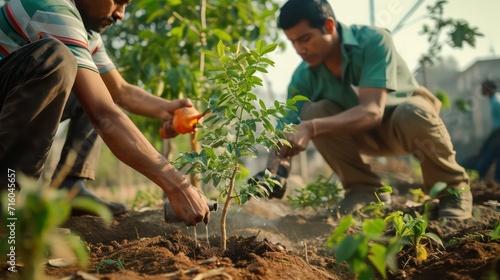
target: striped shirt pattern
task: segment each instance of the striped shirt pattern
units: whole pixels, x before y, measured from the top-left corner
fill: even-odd
[[[58,39],[70,49],[76,58],[78,67],[86,68],[102,74],[110,70],[116,68],[107,54],[101,36],[96,32],[86,30],[79,12],[74,4],[69,0],[12,0],[7,2],[0,9],[0,61],[11,53],[25,45],[47,37],[52,37]]]

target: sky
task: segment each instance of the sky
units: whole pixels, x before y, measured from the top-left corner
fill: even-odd
[[[449,47],[444,47],[441,54],[445,57],[453,55],[458,62],[459,70],[464,70],[477,60],[500,57],[500,34],[498,16],[500,12],[500,0],[448,0],[444,7],[444,16],[457,19],[464,19],[472,26],[477,27],[484,36],[477,39],[475,48],[467,46],[461,49],[453,49]],[[427,11],[426,7],[434,4],[437,0],[425,0],[407,21],[409,24],[397,32],[393,34],[393,40],[397,49],[412,71],[417,70],[419,57],[426,51],[429,46],[425,36],[419,34],[422,28],[423,24],[432,22],[425,18]],[[270,69],[267,78],[271,80],[273,92],[279,97],[285,96],[286,89],[294,69],[302,61],[291,45],[287,40],[287,50],[283,52],[276,51],[269,56],[276,63],[275,67]],[[375,25],[393,30],[396,25],[404,16],[417,0],[374,0]],[[369,0],[329,0],[338,21],[348,25],[357,24],[370,25],[370,17]],[[286,40],[282,32],[282,36]]]

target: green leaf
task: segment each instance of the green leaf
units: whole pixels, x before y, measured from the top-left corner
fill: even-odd
[[[447,184],[443,182],[438,182],[434,184],[429,192],[429,196],[432,198],[436,198],[437,195],[447,187]]]
[[[261,62],[267,63],[269,65],[274,66],[275,64],[275,62],[267,58],[263,57],[261,58]]]
[[[88,197],[74,197],[76,198],[72,199],[71,204],[72,208],[74,208],[84,210],[95,214],[102,218],[106,223],[110,223],[113,219],[113,217],[111,211],[105,206]]]
[[[262,54],[264,46],[264,41],[262,40],[258,40],[256,44],[256,46],[258,54]]]
[[[381,218],[377,218],[373,219],[368,219],[363,222],[363,224],[362,229],[365,234],[368,234],[376,236],[381,234],[385,229],[385,225],[386,225],[383,219]]]
[[[264,47],[260,53],[262,54],[260,55],[262,55],[272,52],[277,48],[278,44],[273,43],[275,44],[271,44]]]
[[[387,186],[380,187],[379,190],[380,192],[387,193],[393,193],[393,190],[391,186],[385,185]]]
[[[217,58],[219,57],[218,53],[214,52],[215,51],[206,50],[202,50],[199,52],[206,54],[208,56],[212,57]],[[223,68],[218,66],[216,67],[211,68],[212,71],[219,71],[223,69]]]
[[[263,73],[268,73],[268,72],[265,68],[261,67],[255,67],[256,70]]]
[[[214,34],[222,41],[230,42],[232,41],[232,37],[225,31],[217,28],[213,30]]]
[[[425,236],[436,242],[436,243],[440,245],[444,248],[445,247],[440,237],[437,235],[433,233],[429,232],[425,233]]]
[[[336,257],[338,263],[349,260],[355,253],[357,250],[362,240],[359,238],[355,236],[350,235],[345,237],[344,237],[340,243],[335,249],[335,253]]]
[[[341,238],[347,231],[352,224],[353,226],[353,219],[352,215],[347,215],[340,221],[338,225],[335,229],[331,236],[327,239],[326,245],[330,247],[336,246],[341,239]]]
[[[219,43],[217,45],[217,52],[219,59],[220,59],[225,56],[225,48],[223,43],[222,40],[219,40]]]
[[[376,243],[371,243],[370,254],[367,256],[370,261],[385,280],[386,276],[386,256],[387,248],[384,246],[380,244]]]
[[[147,18],[146,22],[149,23],[151,23],[153,21],[157,18],[162,16],[165,15],[167,11],[164,9],[159,9],[155,11]]]
[[[259,104],[260,106],[263,110],[267,110],[265,103],[263,100],[259,100]]]
[[[310,101],[309,98],[306,97],[302,95],[296,95],[291,98],[295,101]]]

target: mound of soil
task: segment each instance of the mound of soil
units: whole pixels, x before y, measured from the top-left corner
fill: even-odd
[[[222,253],[219,249],[220,240],[219,231],[220,212],[214,212],[208,227],[200,225],[195,228],[187,228],[182,225],[164,223],[161,206],[137,212],[133,211],[117,218],[109,225],[104,225],[100,219],[89,216],[72,217],[64,226],[79,234],[88,246],[90,258],[89,268],[83,269],[78,266],[58,267],[47,265],[45,273],[58,279],[144,279],[356,279],[345,263],[337,263],[333,249],[325,246],[325,242],[340,221],[328,212],[320,213],[291,208],[288,202],[276,200],[250,201],[242,207],[234,206],[229,214],[227,223],[228,231],[227,250]],[[474,197],[474,217],[463,221],[439,221],[435,219],[436,209],[431,207],[428,231],[437,234],[447,244],[445,248],[427,245],[428,259],[420,262],[414,258],[413,248],[405,246],[398,256],[399,271],[387,274],[389,279],[496,279],[500,274],[500,240],[491,241],[488,235],[500,221],[500,206],[490,201],[500,201],[500,189],[499,185],[478,183],[472,186]],[[400,187],[393,197],[393,210],[401,210],[409,214],[422,208],[408,206],[405,188]],[[117,265],[119,259],[124,269]],[[358,229],[350,229],[353,234]]]

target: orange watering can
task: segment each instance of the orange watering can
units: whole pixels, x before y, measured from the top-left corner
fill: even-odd
[[[174,112],[173,125],[173,129],[179,134],[184,134],[189,133],[194,131],[196,125],[199,121],[202,116],[202,114],[197,111],[194,107],[185,107],[178,109]],[[162,126],[159,131],[160,136],[165,139],[170,138],[165,129]]]

